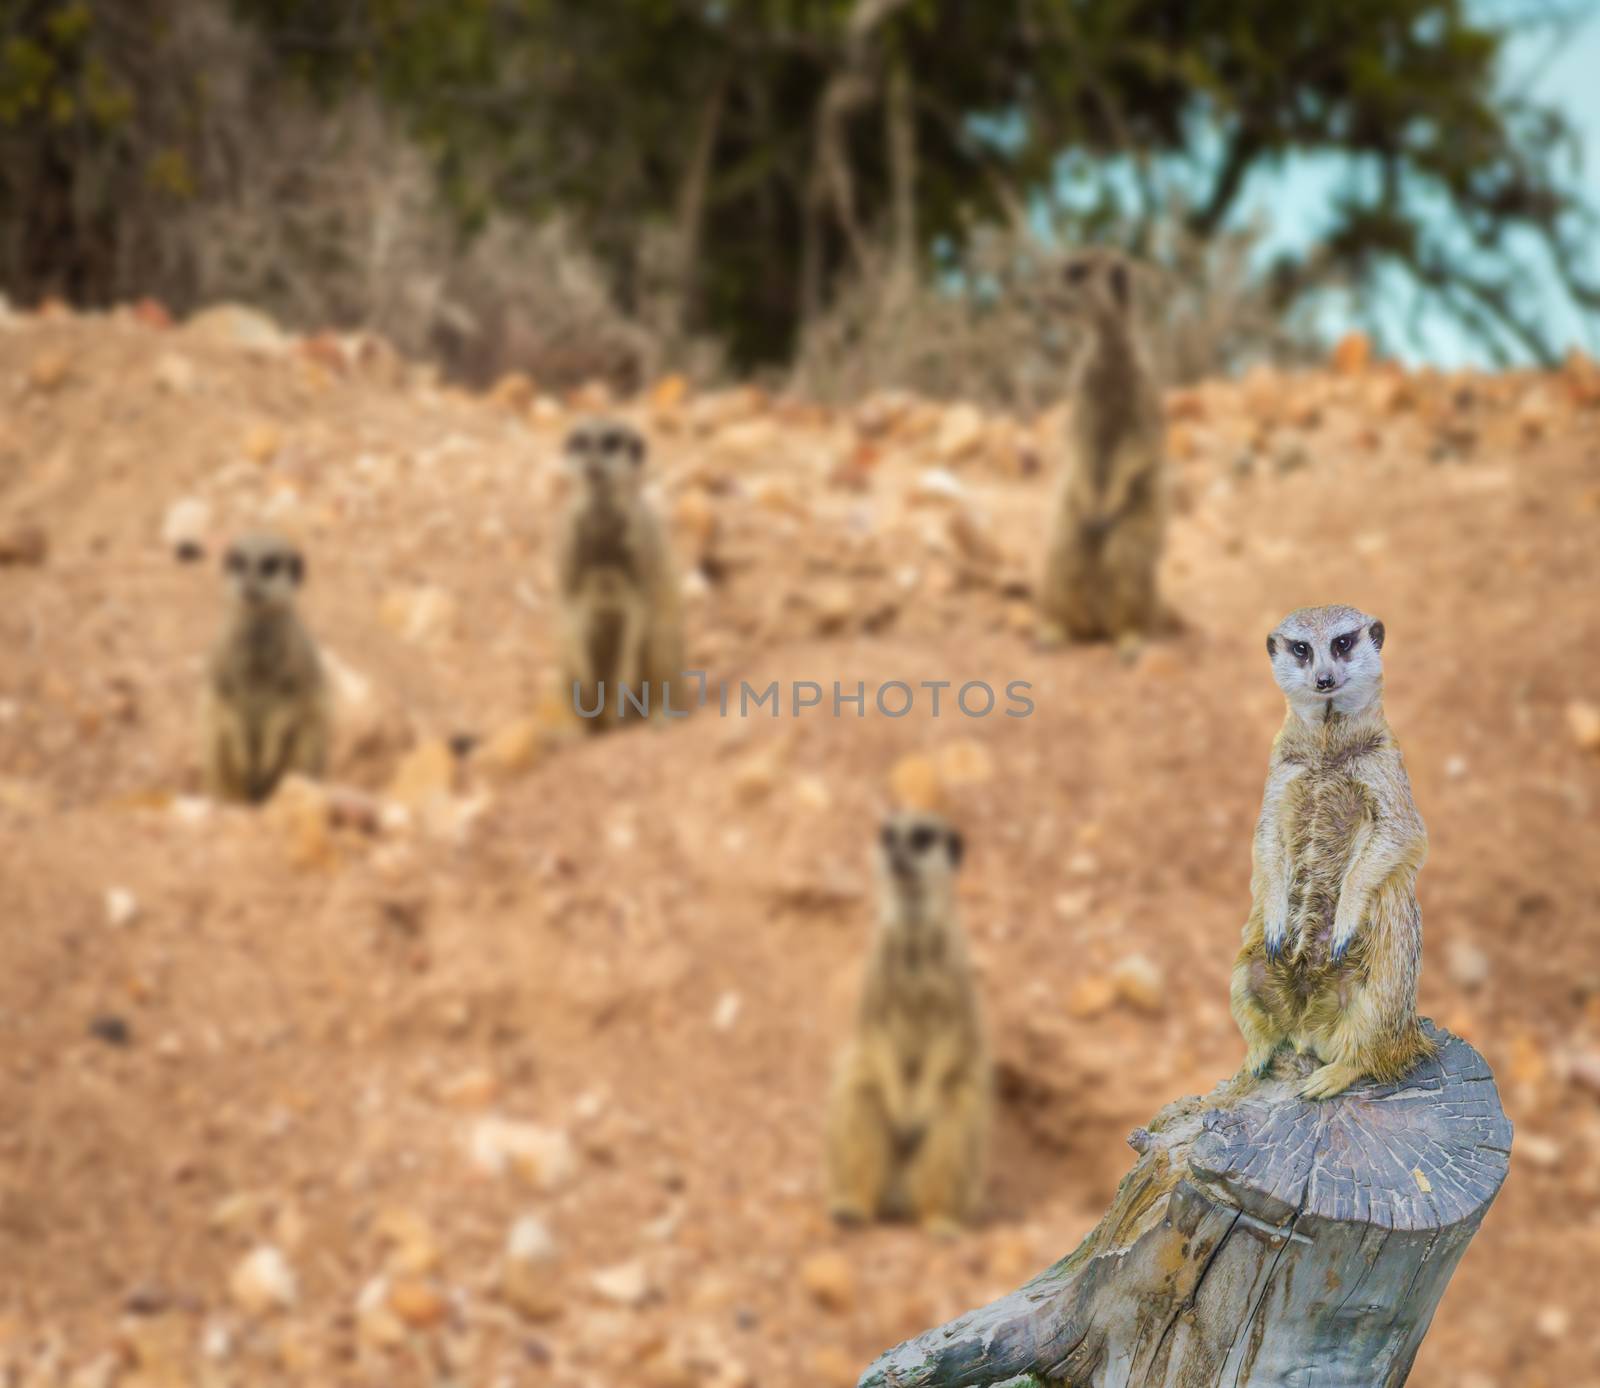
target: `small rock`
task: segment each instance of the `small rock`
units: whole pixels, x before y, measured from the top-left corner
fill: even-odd
[[[1080,1019],[1087,1019],[1105,1012],[1118,997],[1118,989],[1111,979],[1095,975],[1090,975],[1081,979],[1069,992],[1066,1002],[1067,1015]]]
[[[474,1068],[461,1073],[442,1083],[437,1090],[441,1101],[454,1108],[468,1110],[484,1109],[490,1106],[498,1096],[498,1083],[493,1072],[484,1068]]]
[[[1569,1312],[1562,1306],[1553,1305],[1543,1308],[1538,1314],[1535,1324],[1540,1335],[1549,1340],[1557,1341],[1565,1339],[1569,1335],[1571,1328],[1571,1318]]]
[[[293,1306],[297,1298],[297,1285],[295,1275],[281,1251],[273,1245],[260,1245],[244,1257],[235,1267],[230,1277],[229,1288],[233,1300],[246,1314],[258,1316]]]
[[[525,373],[520,371],[511,371],[501,376],[491,389],[489,397],[491,402],[519,414],[524,413],[530,408],[538,393],[535,382]]]
[[[729,991],[721,994],[712,1013],[712,1028],[719,1032],[731,1031],[736,1022],[742,1007],[742,996],[736,992]]]
[[[356,1324],[358,1334],[363,1343],[378,1349],[391,1349],[405,1342],[407,1334],[405,1326],[390,1305],[391,1286],[388,1277],[378,1276],[366,1283],[357,1297],[356,1308]]]
[[[274,351],[282,349],[286,344],[285,336],[272,319],[258,310],[237,304],[223,303],[206,308],[189,318],[184,325],[184,333],[219,344],[237,346],[259,351]]]
[[[814,1349],[810,1356],[808,1381],[820,1388],[852,1388],[861,1373],[861,1359],[838,1345],[823,1345]]]
[[[1572,1081],[1595,1096],[1600,1098],[1600,1053],[1586,1052],[1572,1056],[1569,1066],[1569,1074]]]
[[[282,450],[283,438],[281,430],[271,423],[258,422],[247,431],[242,446],[245,456],[254,463],[263,466],[272,462]]]
[[[279,783],[263,812],[263,820],[284,841],[290,860],[295,866],[308,869],[328,865],[336,856],[331,830],[331,818],[328,792],[320,783],[298,774],[290,774]]]
[[[191,359],[175,353],[165,353],[156,361],[154,369],[154,379],[158,388],[174,395],[187,396],[193,394],[198,382],[198,373]]]
[[[512,1171],[536,1190],[552,1191],[567,1183],[576,1172],[576,1154],[569,1137],[565,1131],[492,1115],[479,1120],[472,1129],[469,1145],[474,1163],[487,1174],[499,1175]]]
[[[382,1242],[387,1245],[386,1270],[400,1276],[418,1276],[432,1272],[438,1265],[440,1254],[436,1237],[432,1228],[425,1218],[413,1210],[397,1207],[383,1211],[375,1222],[374,1231]]]
[[[38,355],[31,364],[28,371],[28,383],[36,390],[43,392],[54,391],[64,383],[71,371],[71,359],[66,352],[59,350],[48,350]]]
[[[20,524],[0,532],[0,566],[35,567],[42,565],[48,556],[49,544],[46,532],[38,525]]]
[[[1364,371],[1372,361],[1371,340],[1362,332],[1350,332],[1340,339],[1332,353],[1331,364],[1335,372],[1341,375],[1354,375]]]
[[[945,796],[939,771],[931,758],[917,753],[900,758],[892,768],[889,779],[891,795],[899,808],[935,811],[943,808]]]
[[[431,739],[421,743],[402,759],[387,790],[387,797],[413,810],[425,809],[433,801],[450,795],[453,791],[456,769],[455,760],[446,741],[439,739]]]
[[[942,462],[950,463],[962,460],[981,446],[984,438],[984,417],[975,405],[961,403],[950,407],[944,411],[935,443],[935,451]]]
[[[1446,967],[1453,981],[1459,986],[1468,991],[1476,990],[1488,980],[1492,965],[1485,952],[1470,940],[1463,938],[1451,939],[1446,948]]]
[[[443,1321],[448,1309],[448,1303],[439,1290],[430,1283],[418,1277],[402,1277],[394,1281],[388,1288],[387,1305],[403,1323],[415,1329],[426,1329],[437,1325]]]
[[[137,899],[131,891],[120,887],[111,887],[105,891],[105,911],[108,924],[114,928],[123,928],[133,923],[139,915],[139,907]]]
[[[161,529],[162,542],[178,559],[190,562],[203,557],[212,521],[212,510],[208,503],[198,498],[184,497],[172,502],[164,516]]]
[[[128,1047],[132,1041],[132,1032],[129,1024],[123,1017],[113,1014],[99,1014],[91,1019],[88,1028],[89,1035],[110,1045],[118,1047]]]
[[[802,1285],[811,1297],[823,1308],[835,1313],[842,1313],[854,1305],[857,1295],[856,1279],[850,1262],[841,1252],[829,1250],[817,1253],[805,1260],[800,1269]]]
[[[455,619],[457,608],[454,596],[438,585],[425,585],[417,588],[393,592],[384,599],[380,611],[382,621],[408,642],[425,645],[447,636]]]
[[[921,473],[916,483],[914,498],[931,501],[966,501],[967,491],[960,479],[946,469],[938,468],[928,468]]]
[[[1567,705],[1566,716],[1568,726],[1574,741],[1579,748],[1587,752],[1600,752],[1600,706],[1584,701],[1573,701]]]
[[[1162,970],[1145,954],[1133,954],[1122,959],[1112,971],[1111,980],[1119,998],[1141,1011],[1153,1013],[1161,1010],[1165,1002],[1166,982]]]
[[[529,1320],[547,1320],[559,1315],[562,1309],[561,1285],[557,1273],[557,1248],[549,1229],[538,1217],[530,1214],[520,1217],[513,1225],[508,1236],[501,1278],[501,1293],[504,1300]]]
[[[652,1289],[647,1271],[642,1261],[636,1259],[591,1273],[590,1286],[605,1300],[628,1306],[638,1306],[648,1299]]]
[[[157,330],[168,330],[175,324],[170,312],[162,302],[146,295],[137,300],[131,307],[131,314],[135,321],[146,327]]]
[[[530,716],[512,722],[491,735],[474,754],[473,765],[497,781],[509,781],[521,775],[536,765],[546,746],[545,729],[538,718]]]
[[[1562,1146],[1556,1141],[1540,1134],[1523,1131],[1517,1133],[1515,1141],[1517,1156],[1523,1160],[1543,1169],[1556,1169],[1562,1164]]]
[[[973,739],[962,739],[942,747],[938,753],[936,763],[938,776],[945,786],[954,787],[982,784],[992,780],[994,773],[994,759],[985,745]]]

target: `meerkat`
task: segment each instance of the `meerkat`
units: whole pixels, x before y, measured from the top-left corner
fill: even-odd
[[[561,526],[557,547],[557,582],[562,612],[562,674],[578,709],[596,731],[629,717],[665,715],[674,687],[681,690],[685,682],[681,630],[681,593],[664,526],[640,487],[648,446],[639,432],[626,422],[604,419],[581,422],[567,437],[563,454],[578,486]],[[671,707],[686,712],[682,701]]]
[[[881,910],[865,976],[854,1034],[840,1056],[826,1124],[830,1212],[840,1223],[913,1216],[932,1232],[948,1235],[973,1217],[980,1199],[990,1117],[992,1081],[978,995],[954,898],[954,881],[962,856],[962,838],[944,819],[919,811],[893,815],[881,829],[878,851]]]
[[[1331,1098],[1364,1076],[1392,1082],[1434,1051],[1415,1014],[1421,955],[1421,920],[1414,883],[1426,856],[1427,838],[1382,701],[1383,623],[1346,605],[1299,609],[1281,622],[1266,639],[1276,681],[1287,697],[1286,719],[1275,740],[1253,849],[1252,908],[1232,977],[1231,1006],[1248,1048],[1243,1080],[1264,1076],[1284,1043],[1323,1062],[1299,1087],[1303,1098]]]
[[[210,659],[205,701],[203,753],[208,791],[217,798],[258,803],[269,797],[283,776],[290,771],[320,778],[326,765],[330,719],[327,685],[317,647],[296,612],[295,599],[307,573],[304,558],[294,546],[279,536],[260,533],[243,536],[229,547],[222,562],[231,604],[227,623]]]
[[[1084,329],[1084,341],[1074,361],[1066,454],[1040,595],[1040,640],[1048,646],[1067,640],[1134,640],[1155,630],[1162,618],[1157,591],[1157,569],[1163,547],[1168,509],[1164,414],[1154,373],[1146,354],[1133,303],[1132,270],[1125,258],[1107,250],[1075,254],[1063,267],[1061,287],[1066,310]]]

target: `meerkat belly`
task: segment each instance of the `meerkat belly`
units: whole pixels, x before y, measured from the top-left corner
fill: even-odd
[[[1341,887],[1358,834],[1374,815],[1368,791],[1358,782],[1344,774],[1313,771],[1294,782],[1290,790],[1292,831],[1290,843],[1290,953],[1305,992],[1318,986],[1317,974],[1328,966],[1332,936]]]

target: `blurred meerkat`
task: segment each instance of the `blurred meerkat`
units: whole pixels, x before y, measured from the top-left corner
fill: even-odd
[[[1348,606],[1324,606],[1291,612],[1266,639],[1275,679],[1287,697],[1287,715],[1273,748],[1253,852],[1252,907],[1232,978],[1231,1008],[1248,1045],[1246,1076],[1264,1076],[1284,1043],[1325,1062],[1299,1088],[1305,1098],[1325,1098],[1339,1093],[1363,1076],[1394,1081],[1435,1050],[1418,1023],[1415,1007],[1421,956],[1421,920],[1414,884],[1427,852],[1426,830],[1414,804],[1403,761],[1382,707],[1383,623]]]
[[[640,433],[625,421],[598,419],[579,423],[566,438],[564,455],[578,486],[561,525],[557,546],[557,584],[561,604],[563,677],[581,711],[604,710],[590,719],[594,731],[629,716],[638,717],[640,703],[653,715],[662,715],[674,687],[684,689],[680,587],[663,523],[642,493],[641,480],[648,447]],[[688,710],[680,695],[677,711]]]
[[[951,1232],[974,1215],[981,1192],[990,1118],[992,1081],[977,990],[954,900],[954,881],[962,853],[962,838],[943,819],[921,811],[893,815],[881,829],[879,850],[881,912],[865,975],[854,1034],[839,1058],[827,1122],[827,1172],[831,1213],[841,1222],[911,1215],[935,1232]]]
[[[1040,638],[1047,644],[1076,640],[1135,638],[1154,629],[1161,618],[1155,578],[1163,547],[1168,509],[1168,492],[1164,453],[1165,424],[1160,396],[1136,320],[1131,267],[1123,257],[1107,250],[1076,253],[1062,268],[1062,291],[1067,310],[1081,325],[1086,336],[1073,367],[1067,447],[1040,596]]]
[[[298,550],[280,536],[260,532],[241,537],[228,548],[223,564],[231,605],[224,630],[210,658],[205,700],[203,753],[208,791],[217,798],[253,802],[265,801],[288,771],[318,778],[325,770],[330,724],[328,690],[317,647],[296,612],[295,599],[305,577],[305,561]]]

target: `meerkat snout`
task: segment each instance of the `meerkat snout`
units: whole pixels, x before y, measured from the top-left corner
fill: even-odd
[[[292,601],[305,576],[305,559],[291,544],[277,536],[266,534],[251,534],[241,537],[227,549],[223,565],[229,588],[235,599],[249,606],[285,606]]]
[[[1384,623],[1348,606],[1299,609],[1282,620],[1266,640],[1277,684],[1301,715],[1321,717],[1329,708],[1338,713],[1352,712],[1371,701],[1381,687]]]
[[[964,844],[959,832],[934,816],[901,812],[886,821],[880,831],[880,853],[883,865],[889,876],[904,889],[916,890],[929,886],[946,885],[960,864]]]

